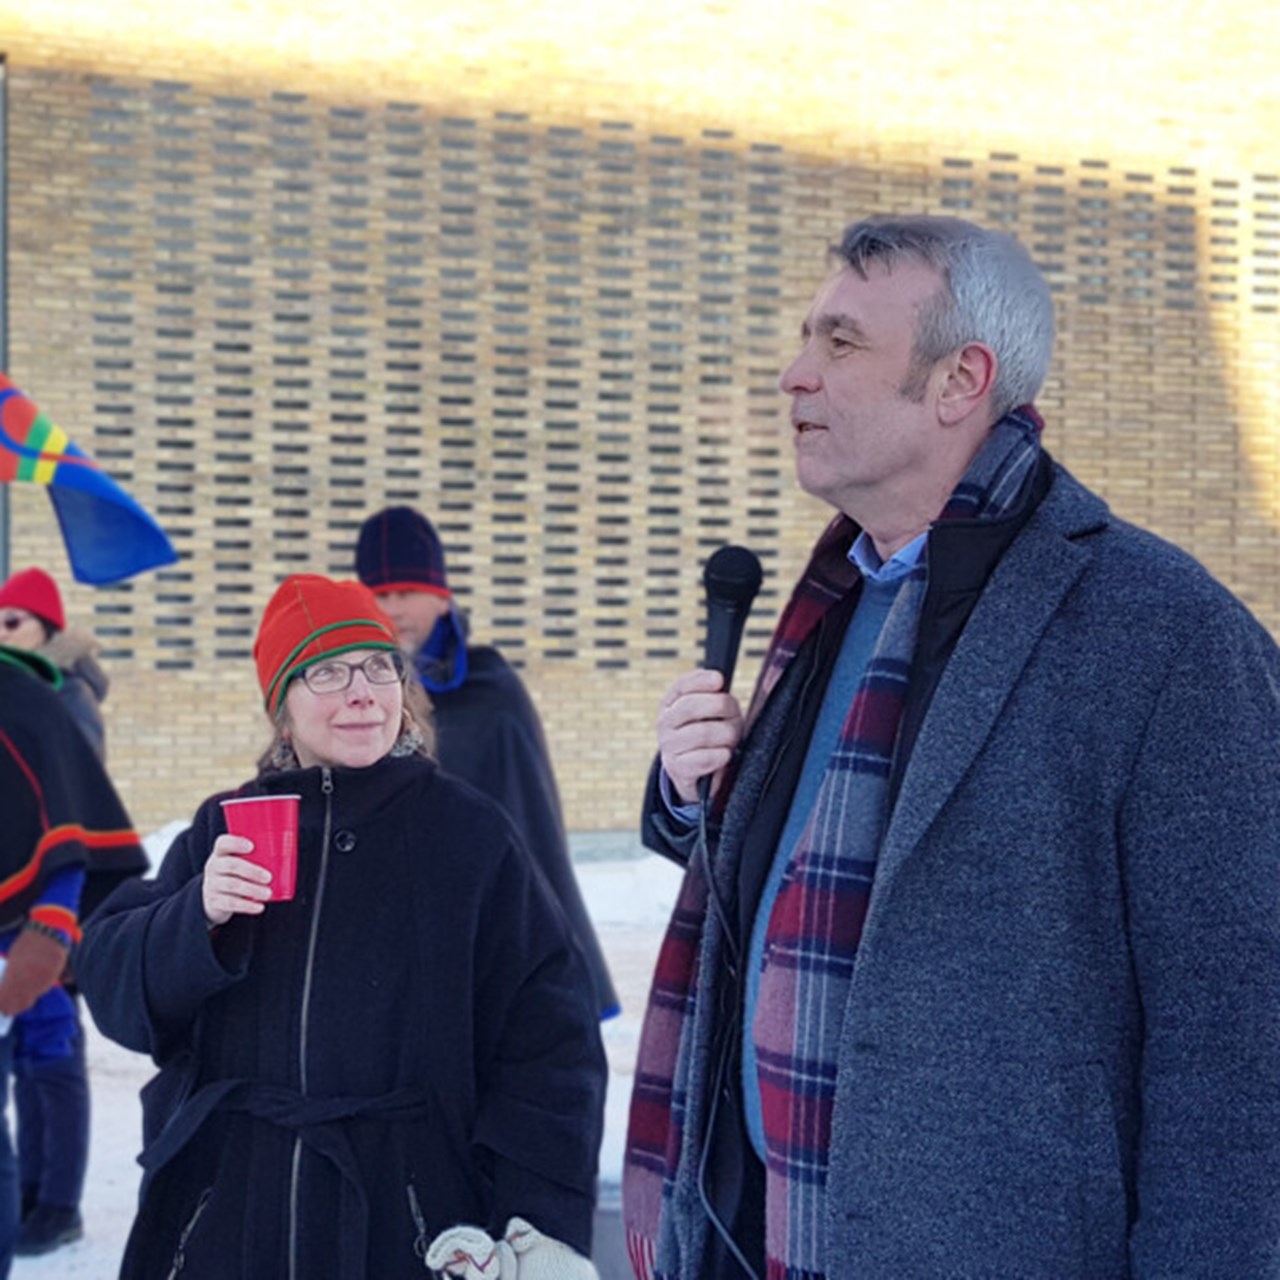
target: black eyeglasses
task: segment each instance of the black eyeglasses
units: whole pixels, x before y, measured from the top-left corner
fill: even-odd
[[[6,614],[0,621],[0,627],[7,631],[15,631],[21,627],[26,620],[25,616],[17,614]]]
[[[361,671],[370,685],[389,685],[402,681],[405,670],[404,661],[399,651],[377,651],[357,664],[336,659],[322,661],[305,668],[300,676],[310,691],[318,695],[332,694],[344,691],[351,685],[356,670]]]

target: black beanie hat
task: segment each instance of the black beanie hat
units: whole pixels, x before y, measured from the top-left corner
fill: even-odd
[[[447,597],[450,593],[447,584],[443,551],[435,530],[426,518],[409,506],[389,507],[368,518],[360,528],[356,550],[356,570],[360,581],[375,592],[404,591],[423,591]]]

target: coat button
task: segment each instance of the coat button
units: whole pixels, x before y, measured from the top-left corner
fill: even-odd
[[[336,832],[334,836],[334,847],[339,853],[348,854],[354,851],[357,841],[354,832],[344,829]]]

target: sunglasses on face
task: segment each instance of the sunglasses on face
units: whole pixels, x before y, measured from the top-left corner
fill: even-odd
[[[0,618],[0,629],[7,631],[17,631],[27,620],[26,616],[14,613],[9,613]]]

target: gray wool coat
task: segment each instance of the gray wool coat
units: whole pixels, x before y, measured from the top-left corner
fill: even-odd
[[[1280,1277],[1280,651],[1247,609],[1184,552],[1111,516],[1104,502],[1058,468],[1050,491],[994,569],[941,678],[916,742],[884,842],[843,1021],[825,1223],[826,1275],[833,1280],[1131,1280]],[[787,721],[791,695],[784,681],[754,727],[725,817],[714,871],[728,893],[743,832]],[[687,1161],[674,1192],[677,1231],[695,1247],[696,1189]],[[701,989],[694,1054],[706,1054],[717,1002]],[[715,974],[722,938],[709,920],[700,972]],[[693,1091],[685,1133],[698,1132],[707,1099]]]

